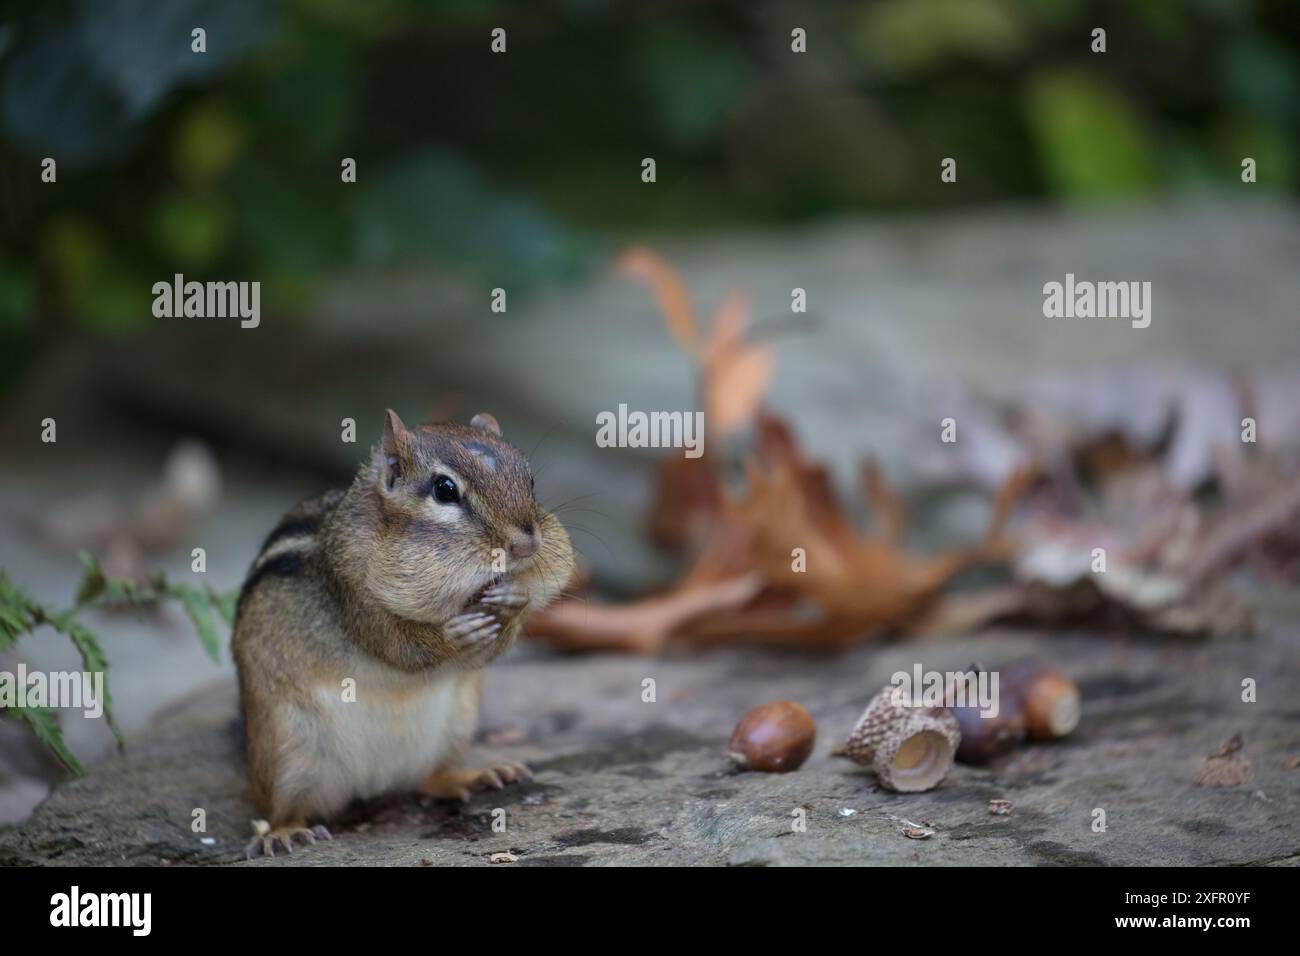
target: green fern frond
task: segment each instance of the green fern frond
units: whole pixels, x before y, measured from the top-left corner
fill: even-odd
[[[11,714],[27,723],[36,737],[71,771],[78,776],[83,774],[83,768],[65,743],[55,710],[48,708],[25,707],[21,708],[4,709],[0,713]]]
[[[202,645],[214,661],[219,661],[220,639],[213,615],[214,611],[232,628],[238,592],[220,593],[209,587],[201,591],[184,584],[170,584],[161,573],[142,583],[106,576],[97,558],[83,551],[79,556],[84,571],[72,608],[58,612],[49,611],[0,570],[0,652],[12,647],[22,637],[45,625],[65,636],[79,652],[85,672],[104,674],[102,712],[120,747],[124,746],[123,734],[114,716],[107,678],[109,664],[96,634],[78,620],[83,611],[106,607],[152,607],[171,597],[179,600],[195,628]],[[65,742],[55,709],[29,708],[0,708],[0,714],[11,715],[26,722],[33,732],[73,773],[80,775],[83,770]]]

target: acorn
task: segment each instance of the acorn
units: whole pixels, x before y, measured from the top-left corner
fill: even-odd
[[[870,702],[839,752],[859,763],[871,766],[881,786],[897,792],[917,792],[931,789],[939,784],[950,768],[961,739],[961,730],[954,716],[943,707],[909,707],[897,698],[895,685],[889,685],[882,689]]]
[[[979,664],[972,664],[968,671],[960,676],[962,681],[972,680],[976,682],[965,686],[954,681],[948,686],[949,700],[964,701],[960,706],[950,708],[961,729],[961,742],[956,755],[958,762],[975,765],[984,764],[1010,751],[1024,741],[1027,732],[1026,717],[1020,701],[1014,694],[996,694],[996,700],[989,700],[984,703],[997,705],[997,714],[985,715],[986,707],[981,704],[982,696],[978,689],[980,680],[985,677],[986,668]]]
[[[781,700],[762,705],[747,712],[736,726],[729,744],[729,758],[738,769],[765,772],[782,773],[795,770],[804,763],[813,750],[816,733],[815,723],[807,710],[801,705],[793,701]]]
[[[955,758],[964,764],[979,765],[984,764],[1012,750],[1024,741],[1027,731],[1027,720],[1023,709],[1016,699],[1002,699],[997,716],[983,716],[979,705],[956,707],[950,710],[960,726],[961,740]]]
[[[1056,739],[1067,735],[1077,727],[1081,717],[1081,696],[1077,686],[1062,673],[1038,662],[1023,662],[1006,669],[1002,676],[1004,701],[1009,698],[1019,700],[1025,715],[1027,735],[1032,739],[1041,740]]]

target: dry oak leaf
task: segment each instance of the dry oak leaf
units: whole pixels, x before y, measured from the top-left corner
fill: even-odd
[[[872,500],[886,512],[887,533],[878,537],[863,535],[837,501],[826,468],[805,459],[789,427],[774,415],[763,413],[758,416],[758,457],[747,466],[747,490],[738,497],[727,494],[715,477],[712,482],[721,504],[709,527],[704,548],[681,580],[669,592],[621,605],[597,605],[575,600],[561,601],[531,619],[529,633],[571,650],[621,649],[654,654],[673,636],[696,642],[735,642],[829,648],[859,641],[881,628],[905,626],[927,610],[950,577],[967,566],[1005,560],[1008,549],[1000,530],[1031,475],[1019,472],[1001,489],[984,542],[929,557],[914,557],[895,544],[904,521],[901,505],[876,472],[867,469],[863,479]],[[796,548],[807,556],[805,570],[797,570],[791,559]],[[695,468],[691,479],[703,484],[707,473]]]

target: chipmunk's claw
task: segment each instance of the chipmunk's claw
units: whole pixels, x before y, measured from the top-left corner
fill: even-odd
[[[495,637],[501,629],[501,623],[490,613],[472,612],[453,617],[444,625],[443,632],[445,638],[463,647],[469,646]]]
[[[523,763],[511,761],[494,765],[492,769],[501,777],[505,783],[513,783],[532,778],[532,771]]]
[[[325,826],[319,824],[309,828],[305,823],[297,822],[272,829],[265,821],[254,821],[255,834],[245,847],[246,859],[252,859],[257,856],[275,857],[277,849],[285,854],[292,854],[294,850],[294,841],[296,837],[308,846],[319,841],[330,841],[333,837]]]

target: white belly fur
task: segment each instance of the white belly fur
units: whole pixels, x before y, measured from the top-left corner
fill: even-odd
[[[368,669],[356,676],[356,701],[344,701],[341,683],[317,686],[314,696],[318,709],[317,720],[311,732],[316,746],[304,748],[304,753],[315,753],[314,766],[293,768],[312,779],[313,802],[323,811],[339,810],[354,798],[370,798],[393,790],[412,789],[449,758],[452,744],[464,729],[453,726],[458,716],[463,721],[463,712],[458,712],[465,675],[456,673],[431,680],[425,675],[408,675],[385,668]]]

